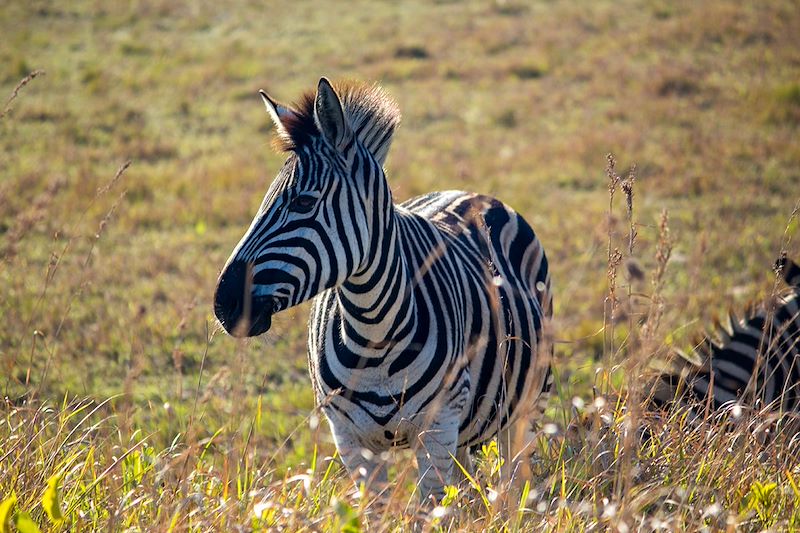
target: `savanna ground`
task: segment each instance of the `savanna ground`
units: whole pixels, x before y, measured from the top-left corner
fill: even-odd
[[[234,3],[151,1],[132,2],[4,2],[0,13],[0,377],[3,397],[0,454],[0,529],[139,530],[403,530],[413,526],[483,530],[800,529],[800,468],[796,443],[759,439],[742,423],[734,431],[689,425],[678,415],[655,422],[657,437],[642,445],[630,430],[638,410],[626,393],[639,387],[645,367],[675,346],[683,347],[718,314],[769,294],[775,285],[770,265],[781,249],[800,256],[794,210],[800,195],[800,4],[792,1],[458,2]],[[450,495],[434,515],[417,514],[409,456],[399,455],[396,487],[381,508],[354,495],[314,406],[305,367],[306,306],[279,314],[269,335],[240,343],[220,333],[210,303],[218,271],[250,221],[283,157],[270,149],[270,126],[256,89],[290,101],[322,75],[378,81],[398,100],[404,117],[386,166],[398,201],[434,189],[457,188],[498,195],[527,217],[546,246],[554,278],[557,387],[544,431],[537,432],[532,479],[522,490],[501,490],[495,447],[482,450],[475,484]],[[633,248],[624,193],[619,187],[610,207],[606,155],[612,152],[623,179],[635,161]],[[601,392],[621,392],[623,404],[594,402]],[[669,237],[659,237],[662,210],[669,211]],[[8,101],[20,81],[36,69],[43,70]],[[586,414],[589,421],[565,431],[575,412]],[[614,285],[617,301],[612,318],[609,294]]]

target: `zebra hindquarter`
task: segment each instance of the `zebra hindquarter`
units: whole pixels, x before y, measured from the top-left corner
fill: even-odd
[[[495,372],[503,378],[496,402],[497,436],[504,465],[501,474],[505,481],[522,482],[530,476],[528,465],[532,449],[531,430],[535,421],[541,418],[549,395],[551,376],[550,367],[553,349],[551,329],[552,301],[548,263],[542,245],[528,223],[510,208],[495,199],[484,215],[489,241],[490,260],[493,278],[488,290],[497,294],[488,301],[499,303],[493,313],[499,335],[495,339]]]

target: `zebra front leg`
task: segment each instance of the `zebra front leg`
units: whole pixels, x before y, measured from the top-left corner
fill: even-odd
[[[447,411],[440,414],[437,420],[427,429],[420,432],[417,438],[417,446],[415,450],[419,472],[419,480],[418,485],[422,503],[431,503],[432,498],[438,503],[444,495],[444,486],[452,484],[454,463],[453,458],[457,453],[458,431],[458,415]]]
[[[363,447],[354,436],[346,432],[332,430],[333,435],[337,450],[347,471],[359,490],[364,489],[368,491],[377,493],[383,491],[388,485],[387,469],[384,461],[373,451]]]

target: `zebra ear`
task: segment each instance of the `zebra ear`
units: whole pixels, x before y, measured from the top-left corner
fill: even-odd
[[[329,81],[323,77],[319,82],[314,104],[314,120],[319,130],[327,141],[337,150],[341,150],[349,140],[352,134],[339,98]]]
[[[285,119],[291,116],[296,116],[296,112],[288,106],[281,104],[268,95],[264,90],[259,90],[259,93],[272,120],[277,130],[280,137],[287,137],[288,133],[283,123]]]
[[[800,288],[800,265],[782,255],[776,262],[775,267],[781,274],[783,279],[789,287]]]

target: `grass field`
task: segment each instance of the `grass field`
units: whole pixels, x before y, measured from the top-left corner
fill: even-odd
[[[146,0],[135,2],[12,2],[0,8],[0,385],[4,398],[0,434],[0,527],[13,517],[18,531],[33,531],[26,517],[43,529],[91,530],[406,530],[414,524],[446,530],[748,530],[800,528],[800,466],[797,443],[763,442],[749,432],[690,427],[677,417],[660,422],[661,447],[640,447],[630,435],[632,406],[593,403],[593,390],[621,392],[638,383],[647,363],[689,343],[715,316],[773,291],[772,262],[781,250],[800,258],[797,209],[800,198],[800,5],[795,1],[507,1],[222,3]],[[413,471],[399,454],[397,486],[387,503],[358,498],[336,459],[327,426],[314,409],[305,356],[307,305],[282,313],[268,335],[241,343],[221,333],[210,304],[218,272],[251,219],[284,157],[270,149],[271,131],[257,89],[289,102],[324,76],[378,81],[398,100],[404,118],[386,165],[397,201],[434,189],[458,188],[496,195],[525,215],[547,248],[555,286],[557,396],[547,414],[554,425],[540,433],[528,492],[499,490],[496,448],[480,452],[479,476],[433,515],[414,517]],[[629,248],[630,222],[621,190],[609,204],[608,152],[623,178],[635,162],[633,221],[638,238]],[[620,249],[615,320],[609,320],[609,251]],[[667,210],[671,258],[657,284],[658,248],[668,242],[660,221]],[[576,410],[594,420],[591,430],[565,431]],[[44,71],[15,92],[15,87],[34,70]]]

